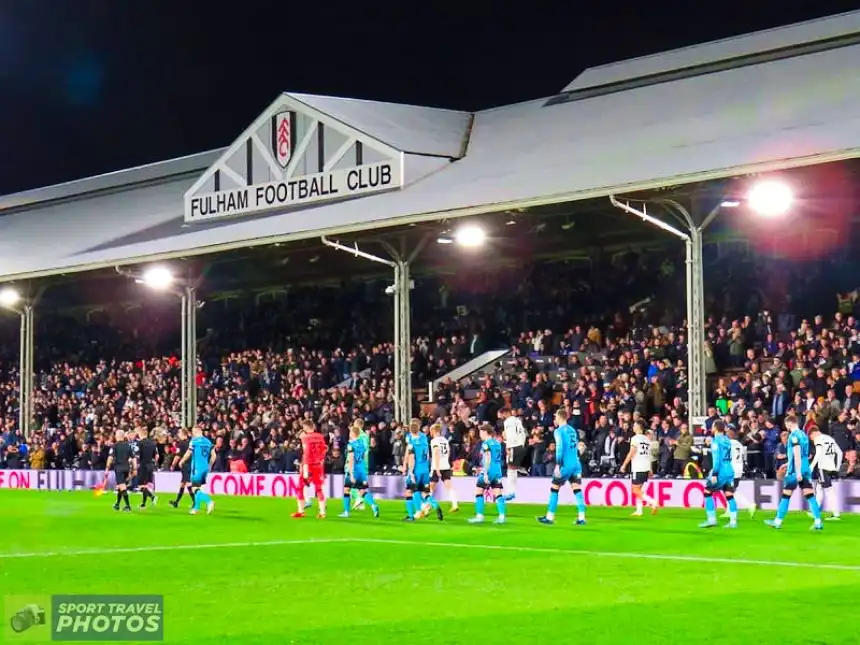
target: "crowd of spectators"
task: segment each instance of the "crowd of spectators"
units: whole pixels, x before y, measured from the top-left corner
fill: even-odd
[[[502,365],[456,383],[440,383],[434,405],[412,403],[426,420],[441,419],[461,471],[467,474],[480,463],[479,425],[498,422],[501,408],[512,408],[529,431],[528,472],[539,477],[553,471],[552,413],[561,405],[581,437],[580,448],[588,475],[612,476],[626,455],[633,420],[644,419],[653,433],[656,475],[678,477],[707,466],[707,437],[712,421],[724,417],[748,448],[748,475],[772,477],[785,453],[779,422],[791,412],[834,436],[846,455],[845,474],[857,474],[856,450],[860,445],[860,391],[860,345],[856,295],[841,295],[836,316],[797,318],[790,307],[771,311],[761,289],[751,299],[738,290],[720,302],[710,297],[706,352],[711,406],[704,426],[687,427],[686,331],[677,306],[677,274],[653,259],[643,256],[601,269],[599,282],[592,279],[595,272],[558,263],[471,276],[469,287],[436,281],[422,291],[433,296],[414,301],[413,384],[420,395],[431,381],[485,349],[503,344],[513,349]],[[371,432],[371,471],[394,473],[405,455],[404,429],[394,420],[392,385],[393,346],[387,338],[390,305],[361,285],[329,292],[314,288],[250,307],[216,307],[200,342],[198,366],[198,421],[216,442],[216,470],[247,472],[291,471],[300,455],[298,429],[303,418],[317,421],[330,442],[329,471],[343,471],[347,425],[362,416]],[[45,322],[38,336],[41,348],[33,398],[35,431],[26,442],[17,430],[18,382],[14,358],[0,358],[0,468],[104,468],[115,429],[150,428],[158,440],[164,469],[172,467],[180,421],[180,364],[165,341],[172,331],[164,311],[138,309],[100,312],[84,322]],[[725,316],[746,309],[751,315]],[[646,297],[646,305],[627,308]]]

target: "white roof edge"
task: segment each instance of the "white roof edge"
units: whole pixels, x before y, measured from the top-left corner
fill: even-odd
[[[751,41],[782,32],[791,32],[833,22],[835,31],[831,34],[809,34],[783,46],[798,46],[843,34],[854,30],[857,26],[840,24],[845,18],[852,17],[856,20],[860,17],[860,11],[853,10],[840,13],[755,31],[747,32],[728,37],[661,51],[633,58],[610,62],[586,68],[560,91],[565,92],[588,88],[603,84],[634,78],[642,74],[635,74],[618,79],[614,78],[607,81],[600,76],[602,72],[616,70],[670,56],[674,57],[685,54],[735,42]],[[714,61],[729,60],[733,55],[715,57]],[[593,76],[598,76],[597,82],[589,79]],[[770,46],[759,51],[771,51]],[[662,71],[671,71],[678,66]]]
[[[62,183],[0,196],[0,213],[6,210],[36,205],[45,202],[78,197],[95,191],[114,189],[149,181],[154,181],[177,175],[205,170],[224,150],[219,148],[163,161],[151,163]]]
[[[424,110],[434,110],[458,114],[468,114],[473,113],[467,110],[456,110],[458,109],[430,106],[418,105],[410,103],[397,103],[390,101],[379,101],[370,99],[338,96],[323,94],[314,94],[303,92],[284,91],[283,93],[303,103],[303,98],[312,99],[316,98],[379,105],[387,106],[385,105],[419,109]]]

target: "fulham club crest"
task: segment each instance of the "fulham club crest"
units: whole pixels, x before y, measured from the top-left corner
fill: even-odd
[[[292,113],[288,110],[275,115],[273,121],[273,150],[274,156],[278,163],[282,168],[286,168],[291,158],[292,150]]]

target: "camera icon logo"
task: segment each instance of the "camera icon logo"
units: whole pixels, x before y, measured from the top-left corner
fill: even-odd
[[[46,624],[46,612],[42,607],[36,604],[31,604],[23,607],[14,614],[10,619],[10,625],[12,630],[16,633],[22,633],[34,626]]]

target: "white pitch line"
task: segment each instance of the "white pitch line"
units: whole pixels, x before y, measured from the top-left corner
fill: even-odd
[[[615,552],[535,547],[522,545],[516,546],[417,541],[364,538],[352,538],[342,542],[417,546],[428,547],[439,547],[527,552],[592,557],[651,560],[736,565],[749,565],[832,570],[860,572],[860,566],[823,563],[740,559],[627,552]]]
[[[83,550],[18,553],[0,553],[0,559],[44,558],[49,557],[97,555],[167,551],[230,548],[240,548],[323,544],[349,542],[353,540],[346,539],[308,539],[306,540],[285,540],[250,542],[240,542],[209,544],[152,545],[136,547],[125,547]]]

